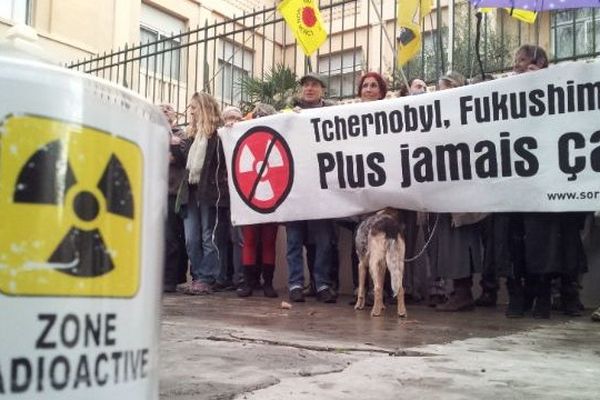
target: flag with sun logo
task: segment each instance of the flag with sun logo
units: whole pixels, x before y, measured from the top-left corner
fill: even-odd
[[[421,48],[421,20],[432,11],[432,0],[399,0],[398,4],[397,21],[399,29],[398,38],[398,51],[397,58],[398,64],[402,67],[416,55]]]
[[[326,30],[317,4],[315,0],[284,0],[276,7],[283,17],[307,56],[309,56],[321,46],[327,38],[328,34]]]

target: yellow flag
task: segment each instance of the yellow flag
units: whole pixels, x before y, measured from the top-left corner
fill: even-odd
[[[514,18],[524,22],[532,24],[536,21],[537,16],[537,12],[524,10],[522,9],[517,9],[505,8],[506,11]],[[492,12],[493,8],[480,8],[479,11],[486,13]]]
[[[284,0],[276,7],[283,17],[307,56],[309,56],[320,47],[327,38],[328,33],[325,28],[319,9],[314,0]]]
[[[537,13],[538,12],[524,10],[520,9],[515,9],[505,8],[509,13],[512,17],[524,22],[532,24],[536,21]]]
[[[415,18],[420,22],[420,11],[421,7],[426,6],[427,1],[421,0],[399,0],[398,5],[398,14],[397,16],[399,29],[398,38],[398,52],[397,59],[400,66],[404,65],[418,53],[421,47],[421,36],[419,23],[415,22]]]
[[[431,13],[433,6],[432,0],[420,0],[420,17],[421,19],[430,13]]]

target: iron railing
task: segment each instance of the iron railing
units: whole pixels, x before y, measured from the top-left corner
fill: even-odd
[[[436,0],[434,12],[422,20],[422,53],[401,70],[397,68],[395,61],[398,31],[396,20],[398,0],[321,0],[321,10],[329,35],[327,42],[312,57],[305,57],[275,8],[265,8],[209,23],[156,40],[138,43],[68,64],[67,67],[102,77],[136,91],[154,103],[169,102],[182,112],[192,93],[202,89],[211,93],[223,104],[238,104],[248,98],[241,81],[250,77],[264,79],[276,65],[284,65],[298,77],[311,70],[322,74],[329,84],[329,96],[340,99],[353,97],[357,78],[365,71],[378,71],[388,78],[392,89],[397,89],[402,82],[413,77],[420,77],[431,83],[448,70],[457,70],[468,77],[478,74],[474,45],[476,26],[475,11],[466,0]],[[539,15],[537,24],[530,25],[517,21],[501,10],[482,17],[480,51],[484,70],[489,73],[506,71],[510,68],[513,50],[523,43],[537,43],[549,49],[554,61],[600,56],[600,15],[593,9]],[[449,28],[441,17],[450,13],[456,23]],[[582,33],[587,38],[584,47],[578,40]]]

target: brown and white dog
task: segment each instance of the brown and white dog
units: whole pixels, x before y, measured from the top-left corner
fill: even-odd
[[[360,223],[355,240],[357,253],[359,261],[359,282],[358,295],[355,310],[364,309],[366,290],[365,285],[367,268],[370,272],[374,288],[374,302],[371,312],[371,316],[380,316],[385,307],[383,301],[383,290],[386,267],[390,272],[392,289],[397,299],[397,312],[399,317],[407,317],[404,301],[403,279],[405,248],[405,242],[402,232],[403,227],[399,220],[399,211],[391,208],[386,208],[370,216]]]

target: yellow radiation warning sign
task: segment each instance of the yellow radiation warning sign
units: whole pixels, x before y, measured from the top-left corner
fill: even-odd
[[[139,147],[131,141],[88,127],[36,116],[23,115],[4,118],[0,130],[0,292],[7,295],[24,296],[127,297],[133,297],[137,292],[140,280],[141,183],[143,168],[143,158]]]

